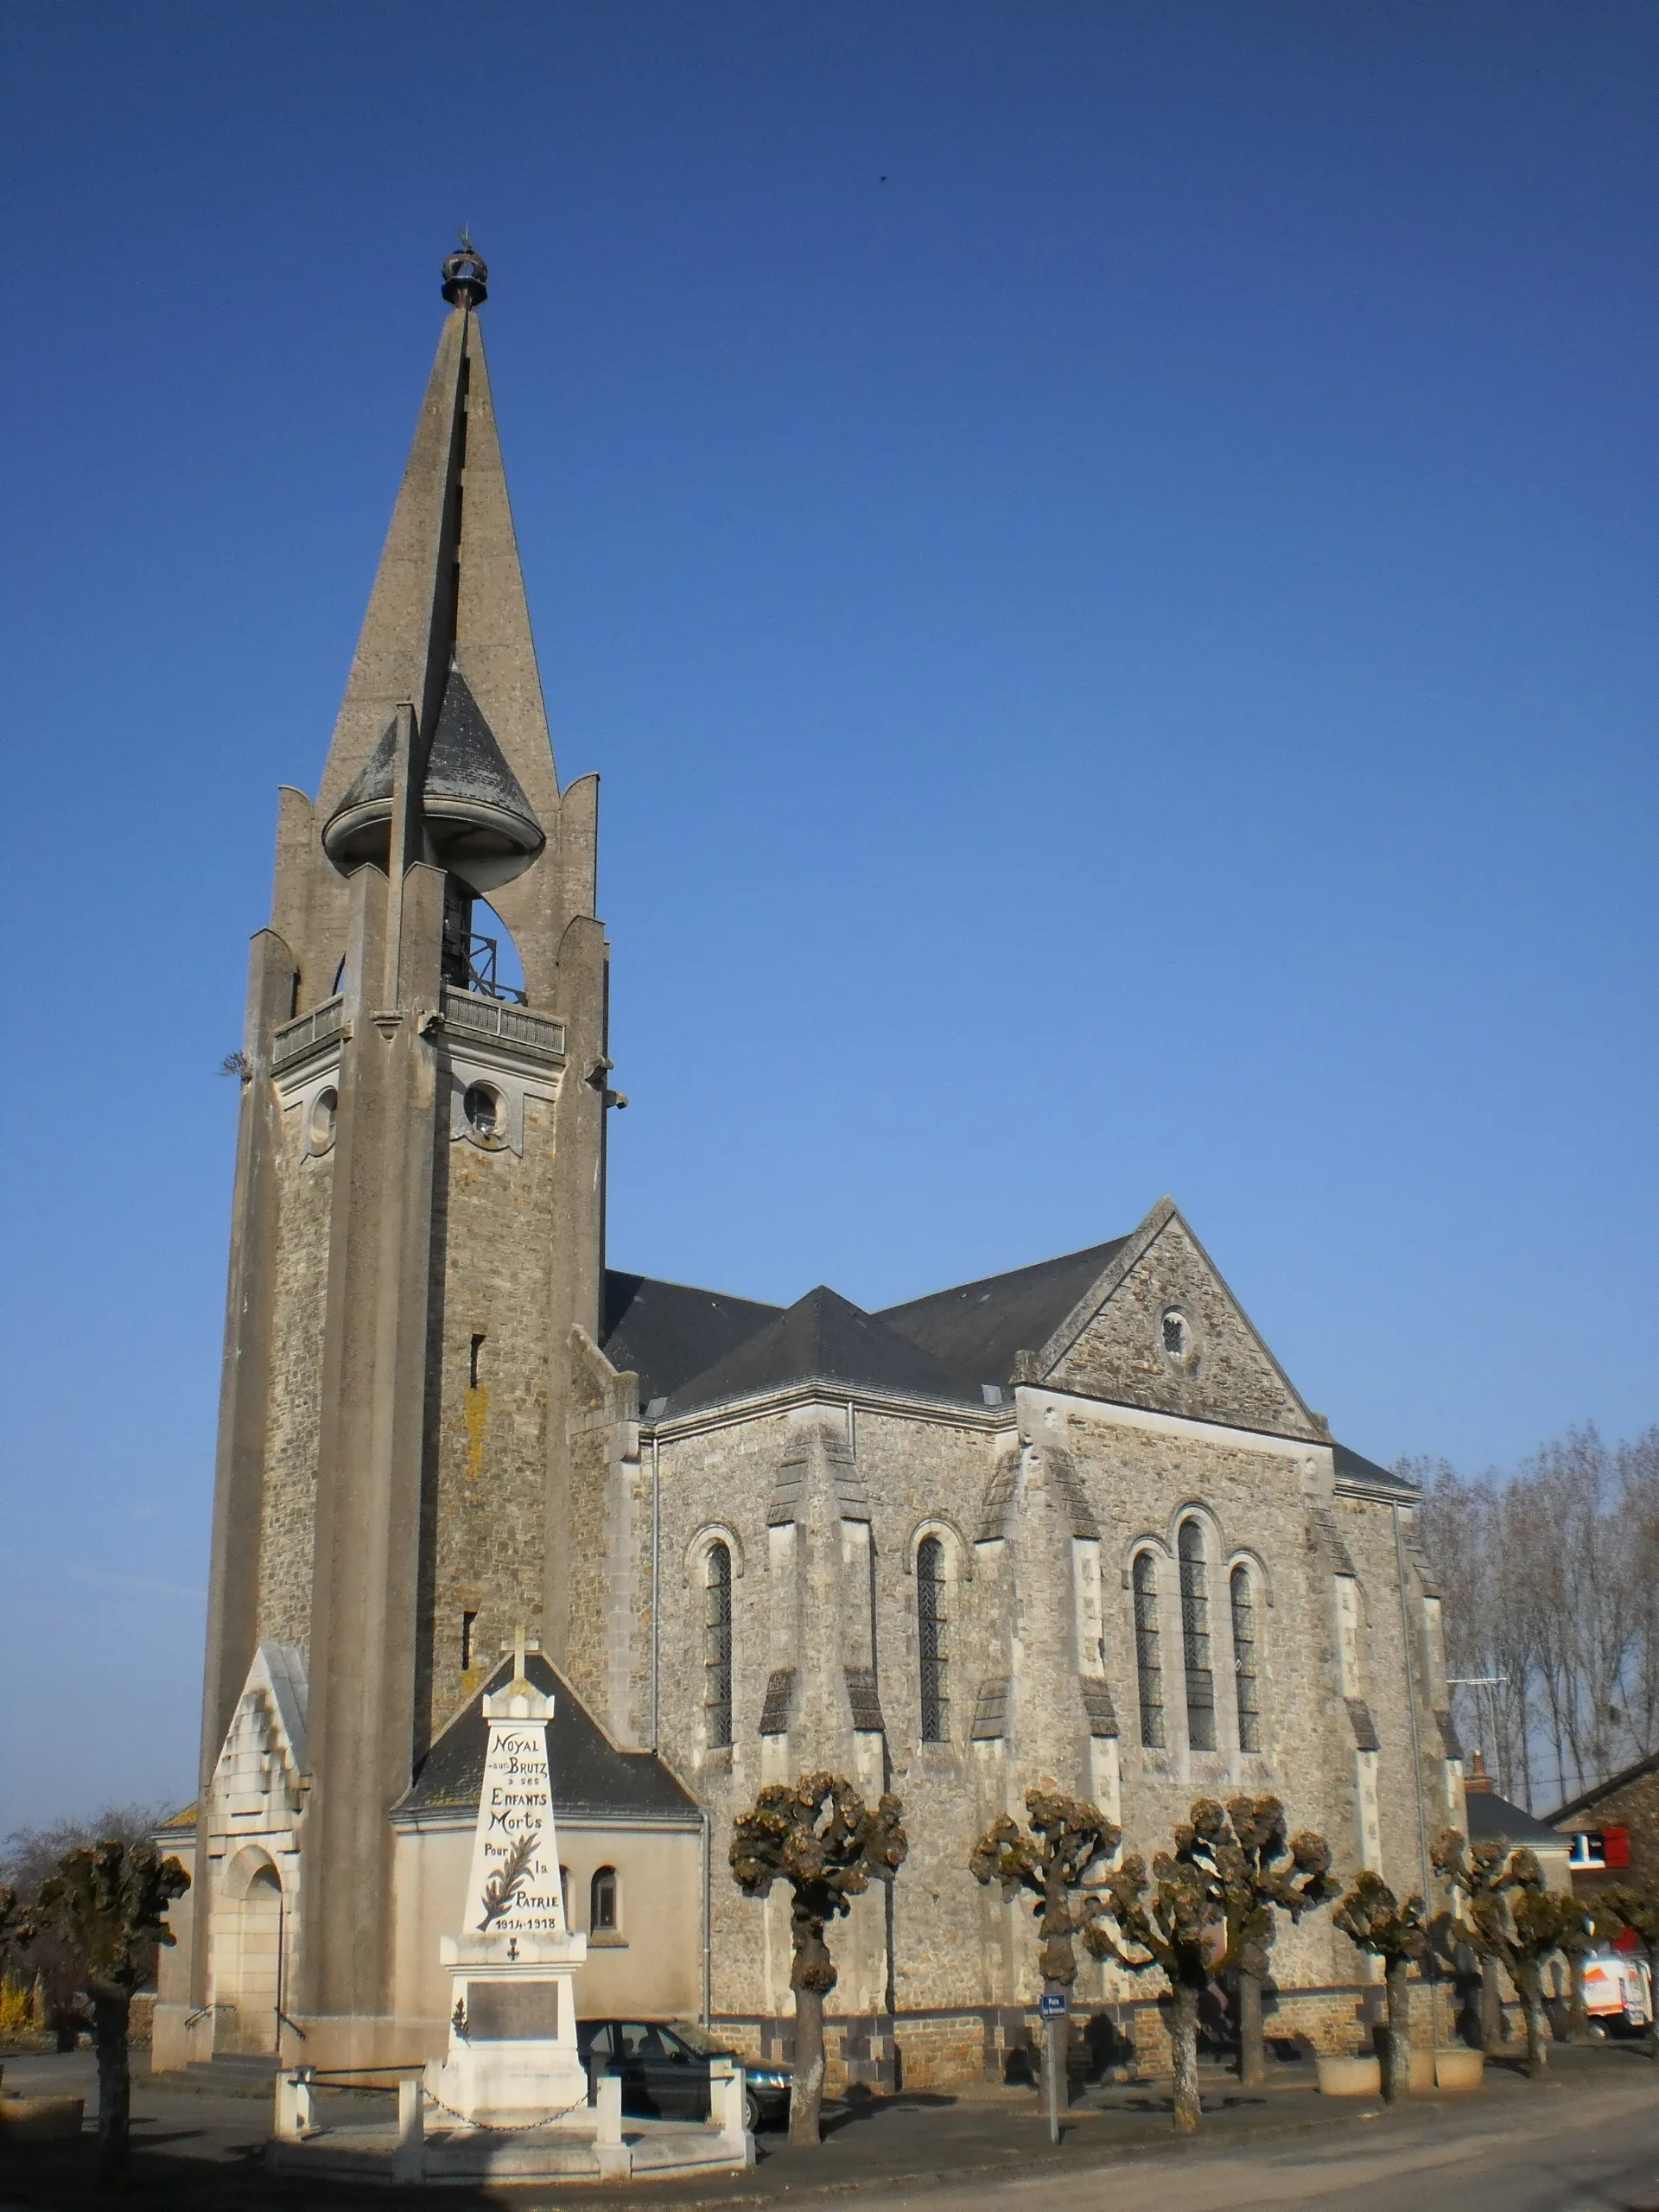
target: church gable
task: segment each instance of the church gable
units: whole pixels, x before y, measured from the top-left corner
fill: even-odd
[[[1179,1415],[1318,1440],[1320,1429],[1171,1201],[1162,1200],[1045,1347],[1026,1365],[1027,1379],[1048,1382],[1087,1395]]]

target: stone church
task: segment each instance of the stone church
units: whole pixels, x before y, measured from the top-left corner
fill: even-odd
[[[699,2015],[753,2052],[789,2047],[787,1913],[742,1899],[725,1867],[731,1819],[765,1782],[825,1767],[902,1796],[912,1852],[894,1888],[861,1899],[838,1936],[830,2046],[840,2077],[885,2085],[1000,2074],[1026,2044],[1037,1983],[1032,1924],[968,1874],[972,1840],[1039,1777],[1099,1802],[1150,1853],[1198,1792],[1274,1791],[1332,1841],[1338,1866],[1421,1885],[1427,1836],[1463,1809],[1433,1577],[1417,1543],[1413,1488],[1335,1440],[1274,1357],[1173,1202],[1077,1250],[871,1313],[820,1285],[785,1308],[607,1266],[606,1125],[613,1109],[605,928],[596,915],[597,779],[559,782],[533,646],[480,332],[485,265],[465,251],[443,265],[448,307],[317,794],[280,792],[271,917],[251,949],[217,1465],[199,1802],[168,1838],[194,1868],[156,2013],[156,2063],[260,2049],[324,2065],[415,2061],[445,2047],[439,1942],[459,1915],[485,1750],[481,1700],[520,1625],[556,1702],[552,1776],[572,1924],[590,1936],[581,2009]],[[1351,2038],[1377,1993],[1323,1914],[1280,1940],[1273,2032]],[[1157,2046],[1155,1988],[1090,1963],[1075,1995],[1116,2033]],[[522,963],[522,990],[497,980],[503,930]]]

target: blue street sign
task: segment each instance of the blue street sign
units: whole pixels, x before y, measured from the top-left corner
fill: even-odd
[[[1039,2016],[1045,2019],[1063,2017],[1068,2010],[1068,2000],[1065,1993],[1059,1990],[1045,1990],[1039,1997]]]

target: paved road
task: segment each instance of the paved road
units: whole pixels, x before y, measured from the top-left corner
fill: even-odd
[[[1471,2129],[1443,2108],[1430,2114],[1381,2114],[1360,2142],[1352,2133],[1334,2140],[1239,2143],[1179,2157],[1136,2155],[1091,2171],[1045,2173],[950,2187],[950,2212],[1247,2212],[1247,2208],[1291,2207],[1303,2212],[1659,2212],[1659,2088],[1536,2094],[1536,2112],[1502,2114],[1501,2123]],[[861,2212],[940,2212],[942,2189],[858,2191]]]
[[[665,2183],[628,2194],[589,2186],[580,2192],[583,2212],[707,2208],[711,2194],[736,2212],[854,2200],[864,2212],[1659,2212],[1659,2071],[1631,2050],[1557,2050],[1558,2088],[1528,2083],[1508,2066],[1489,2066],[1485,2087],[1473,2096],[1415,2099],[1403,2111],[1319,2098],[1310,2082],[1275,2083],[1266,2094],[1243,2096],[1220,2076],[1207,2083],[1205,2133],[1182,2145],[1170,2133],[1166,2084],[1128,2085],[1070,2113],[1060,2152],[1050,2149],[1034,2095],[913,2096],[832,2111],[823,2145],[798,2151],[769,2133],[756,2171],[721,2182]],[[269,2129],[269,2098],[169,2076],[151,2082],[140,2067],[135,2084],[137,2145],[134,2212],[389,2212],[437,2203],[429,2192],[377,2191],[287,2187],[264,2174],[257,2154]],[[77,2145],[0,2153],[0,2212],[16,2212],[17,2204],[92,2212],[90,2139]],[[6,2089],[94,2094],[91,2055],[6,2059]],[[501,2190],[445,2190],[440,2212],[499,2211]],[[526,2212],[572,2212],[573,2193],[533,2189],[513,2199]]]

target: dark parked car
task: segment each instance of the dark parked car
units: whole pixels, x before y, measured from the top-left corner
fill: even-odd
[[[581,2020],[577,2025],[578,2050],[591,2082],[598,2075],[613,2070],[621,2075],[623,2113],[635,2117],[706,2120],[709,2110],[709,2060],[715,2057],[734,2057],[745,2066],[747,2124],[752,2132],[767,2120],[782,2120],[787,2116],[791,2082],[790,2069],[779,2065],[753,2065],[696,2024],[683,2021]]]

